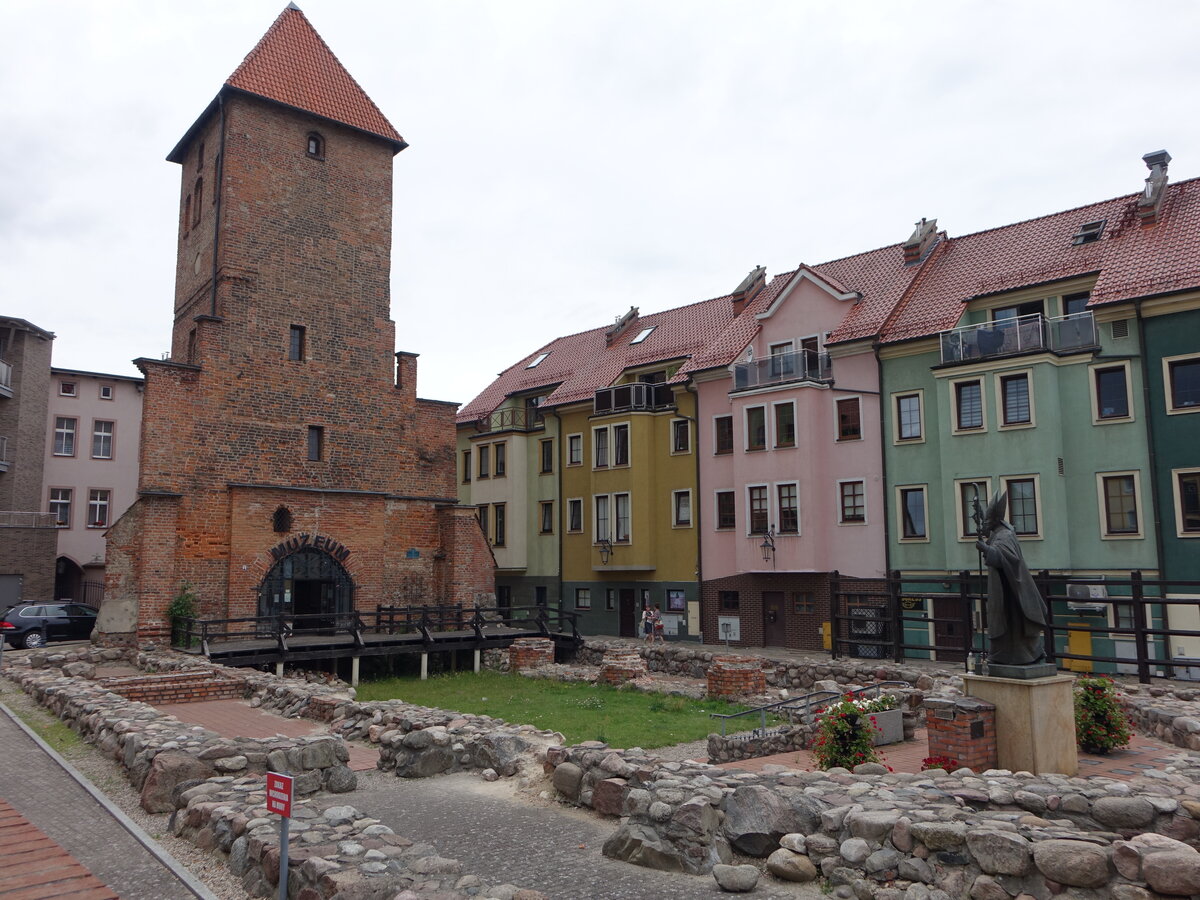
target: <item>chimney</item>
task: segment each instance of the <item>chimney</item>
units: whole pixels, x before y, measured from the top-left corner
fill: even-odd
[[[628,328],[631,323],[637,320],[639,312],[638,307],[631,307],[627,313],[616,319],[615,323],[607,329],[605,337],[606,339],[606,346],[611,346],[617,337]]]
[[[765,267],[759,265],[748,274],[731,294],[734,316],[740,315],[745,308],[755,297],[765,284]]]
[[[904,262],[906,266],[917,263],[925,258],[937,239],[937,219],[929,220],[922,218],[915,226],[914,231],[903,246]]]
[[[1145,154],[1143,160],[1152,173],[1145,179],[1145,187],[1138,201],[1138,213],[1143,227],[1153,226],[1158,222],[1163,200],[1165,196],[1168,178],[1167,170],[1171,157],[1167,151],[1162,150]]]

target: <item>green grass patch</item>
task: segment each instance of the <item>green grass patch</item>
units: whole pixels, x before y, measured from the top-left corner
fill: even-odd
[[[14,713],[23,721],[50,746],[61,755],[67,756],[83,743],[83,739],[66,724],[46,713],[13,709]]]
[[[361,701],[398,699],[413,704],[499,718],[513,724],[526,724],[562,733],[569,744],[598,739],[620,748],[637,746],[648,749],[701,740],[721,727],[709,714],[738,712],[748,708],[715,699],[695,700],[682,697],[623,690],[604,685],[560,682],[487,671],[436,676],[426,680],[393,678],[361,684],[356,697]],[[730,723],[730,732],[759,726],[757,715]]]

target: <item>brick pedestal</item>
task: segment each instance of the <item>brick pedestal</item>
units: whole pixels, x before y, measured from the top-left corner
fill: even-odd
[[[245,684],[241,679],[220,677],[206,671],[109,678],[99,679],[98,684],[129,699],[153,704],[172,703],[185,703],[221,699],[241,699],[245,692]]]
[[[707,683],[707,692],[709,696],[740,696],[766,693],[766,683],[762,660],[730,656],[715,657],[706,673]]]
[[[641,656],[638,650],[626,648],[610,648],[605,651],[600,667],[598,681],[612,685],[619,685],[638,678],[648,676],[649,672],[645,661]]]
[[[514,641],[508,649],[510,671],[516,672],[525,669],[537,668],[554,662],[554,644],[552,640],[547,638],[521,638]]]
[[[957,760],[960,766],[979,772],[998,767],[996,733],[996,710],[993,704],[973,698],[947,699],[938,698],[925,700],[927,734],[930,757],[942,756]]]

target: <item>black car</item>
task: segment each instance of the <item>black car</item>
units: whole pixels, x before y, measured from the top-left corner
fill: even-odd
[[[89,637],[96,622],[97,610],[81,604],[66,602],[35,604],[18,604],[5,611],[0,622],[0,635],[14,647],[34,648],[43,646],[50,641],[85,639]]]

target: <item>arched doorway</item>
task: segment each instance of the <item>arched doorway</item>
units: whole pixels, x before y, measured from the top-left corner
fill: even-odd
[[[82,594],[83,576],[82,568],[66,556],[61,556],[56,559],[54,594],[54,600],[73,600],[79,602],[85,602]]]
[[[296,630],[325,629],[334,627],[338,615],[350,612],[353,608],[353,582],[345,568],[328,553],[307,547],[278,560],[259,586],[258,615],[298,617],[293,626]]]

